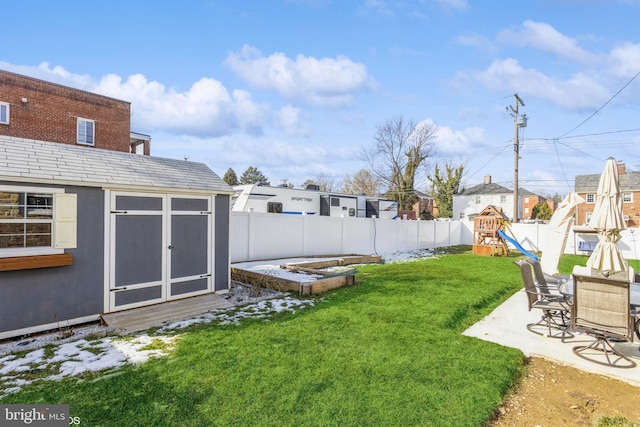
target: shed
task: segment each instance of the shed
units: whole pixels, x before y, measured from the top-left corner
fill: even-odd
[[[226,292],[230,285],[229,237],[230,198],[233,189],[203,163],[138,155],[50,142],[0,136],[0,339],[94,321],[102,314],[204,294]]]

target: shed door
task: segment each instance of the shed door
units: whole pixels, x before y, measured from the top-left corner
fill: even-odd
[[[211,197],[205,197],[198,198],[191,196],[187,197],[173,196],[170,199],[170,215],[169,244],[170,250],[168,299],[175,299],[205,293],[211,291],[212,275],[212,259],[210,255],[211,241]]]
[[[212,287],[211,234],[212,224],[211,197],[187,197],[113,192],[111,196],[110,233],[109,311],[127,309],[210,292]]]

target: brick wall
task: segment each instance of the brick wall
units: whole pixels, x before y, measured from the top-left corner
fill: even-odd
[[[522,218],[526,219],[530,219],[532,217],[532,213],[533,209],[537,204],[546,200],[545,198],[537,195],[528,195],[523,197],[522,210]]]
[[[0,102],[10,103],[10,121],[8,125],[0,124],[0,135],[48,141],[75,145],[77,140],[77,117],[95,121],[95,147],[116,151],[129,152],[130,136],[130,103],[80,90],[0,70]]]
[[[623,203],[623,214],[629,218],[626,222],[626,226],[630,228],[635,228],[640,226],[640,192],[636,191],[632,191],[632,202],[627,202]],[[576,207],[576,224],[581,226],[587,224],[587,214],[593,212],[596,203],[582,203]],[[596,191],[588,193],[578,193],[582,198],[586,200],[586,194],[594,194],[594,201]],[[631,192],[623,190],[626,193]]]

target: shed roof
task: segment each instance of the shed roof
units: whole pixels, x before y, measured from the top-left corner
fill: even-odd
[[[601,174],[590,174],[588,175],[577,175],[575,179],[575,191],[578,193],[595,193],[597,190]],[[622,191],[640,191],[640,172],[636,172],[626,171],[625,173],[619,174],[619,182]]]
[[[154,190],[174,190],[221,193],[233,193],[233,189],[203,163],[133,154],[58,143],[0,136],[0,179],[11,181],[29,182],[114,188],[131,188]]]

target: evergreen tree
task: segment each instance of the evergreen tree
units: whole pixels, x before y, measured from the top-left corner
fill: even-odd
[[[240,184],[249,184],[264,183],[269,184],[267,177],[262,174],[256,167],[249,166],[243,173],[240,179]]]
[[[531,217],[533,219],[547,220],[551,219],[553,213],[548,203],[545,201],[537,204],[533,207]]]
[[[239,185],[239,182],[237,176],[235,172],[232,168],[229,168],[225,174],[223,178],[223,179],[228,185],[233,186]]]

